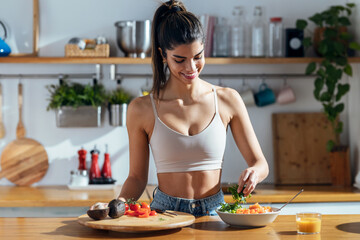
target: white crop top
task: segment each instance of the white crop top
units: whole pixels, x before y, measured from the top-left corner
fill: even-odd
[[[150,145],[154,159],[157,171],[157,173],[174,172],[181,172],[196,171],[220,169],[222,168],[223,158],[226,142],[226,130],[221,119],[218,109],[217,96],[215,88],[213,87],[215,107],[215,115],[209,125],[202,131],[196,135],[188,136],[182,134],[170,128],[162,122],[158,116],[154,102],[153,95],[150,94],[151,101],[155,117],[155,122],[153,132],[150,141]]]

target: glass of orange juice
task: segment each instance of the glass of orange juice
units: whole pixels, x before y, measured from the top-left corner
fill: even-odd
[[[298,213],[296,214],[297,232],[299,234],[315,234],[320,233],[321,229],[321,213],[317,213],[306,212],[302,213]]]

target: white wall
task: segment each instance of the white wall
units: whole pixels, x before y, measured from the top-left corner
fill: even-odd
[[[50,167],[45,177],[37,185],[67,184],[70,177],[70,171],[76,169],[78,164],[77,153],[81,146],[89,151],[96,144],[103,155],[105,144],[109,144],[113,176],[119,184],[123,183],[128,173],[128,142],[126,128],[109,126],[107,114],[102,128],[71,129],[57,128],[55,124],[55,113],[46,111],[49,95],[44,86],[58,83],[57,79],[36,80],[22,79],[24,87],[24,101],[23,118],[27,132],[27,136],[40,141],[45,147],[49,155]],[[139,20],[151,19],[159,1],[155,0],[140,0],[136,1],[114,0],[82,0],[72,1],[40,0],[40,56],[64,56],[64,46],[71,37],[95,37],[101,34],[107,38],[112,46],[112,55],[117,56],[124,56],[116,47],[114,22],[120,20],[135,19]],[[234,5],[243,5],[250,21],[254,6],[259,5],[264,6],[266,19],[272,16],[282,16],[286,27],[293,27],[297,18],[305,18],[333,4],[343,3],[345,1],[337,0],[298,1],[278,0],[237,1],[231,0],[221,2],[214,0],[202,1],[198,0],[184,1],[189,10],[198,15],[206,13],[219,16],[230,16]],[[287,82],[295,89],[298,101],[285,106],[275,105],[262,108],[250,107],[248,111],[258,138],[271,169],[270,174],[265,182],[274,182],[271,113],[278,112],[306,112],[321,111],[321,104],[315,101],[312,94],[314,82],[310,79],[291,79]],[[17,79],[0,79],[3,86],[4,103],[3,114],[6,131],[6,137],[0,140],[0,151],[7,144],[15,138],[15,130],[18,119],[17,98]],[[2,1],[12,7],[0,9],[0,19],[6,21],[8,26],[17,26],[18,31],[13,30],[8,42],[16,49],[27,51],[26,45],[31,45],[31,37],[25,33],[29,27],[23,27],[31,15],[25,12],[20,13],[15,4],[10,4],[14,0]],[[29,64],[0,64],[0,74],[40,73],[94,73],[95,65]],[[203,73],[304,73],[305,64],[281,65],[207,65]],[[246,165],[229,132],[228,141],[224,158],[223,182],[236,182],[241,171]],[[119,65],[116,70],[123,73],[151,73],[151,65]],[[136,95],[141,86],[145,84],[146,79],[124,79],[123,86]],[[358,128],[359,113],[353,119],[347,108],[343,117],[345,121],[345,130],[343,137],[345,143],[349,143],[348,116],[352,118],[351,128]],[[107,89],[115,88],[116,84],[108,79],[109,66],[104,65],[104,78],[103,83]],[[265,80],[275,91],[279,90],[283,83],[282,79]],[[223,80],[222,84],[239,89],[242,84],[240,80]],[[156,174],[152,159],[149,175],[149,183],[156,183]],[[250,79],[246,81],[256,90],[261,81]],[[350,144],[353,148],[359,137],[351,133]],[[355,89],[350,95],[349,99],[358,99],[359,91]],[[5,179],[1,179],[0,184],[5,185],[12,184]],[[350,81],[358,81],[359,71],[354,71],[357,75]],[[217,85],[219,80],[208,80]],[[15,0],[27,4],[31,1]],[[101,167],[103,158],[99,162]],[[353,105],[355,109],[359,106]]]

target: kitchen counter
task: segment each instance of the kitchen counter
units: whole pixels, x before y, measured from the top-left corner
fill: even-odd
[[[117,185],[113,190],[70,190],[65,186],[48,186],[30,187],[8,186],[0,186],[0,207],[87,207],[97,202],[108,202],[119,194],[122,185]],[[351,187],[347,188],[342,187],[322,186],[304,186],[304,192],[294,199],[293,203],[336,202],[360,202],[360,190]],[[259,185],[252,196],[248,201],[250,203],[260,202],[261,203],[282,203],[286,202],[291,198],[299,191],[301,187],[289,186]],[[151,202],[152,198],[152,193],[155,186],[149,184],[141,197],[139,201]],[[225,198],[225,202],[232,202],[232,196],[226,193]],[[222,188],[226,191],[226,185]]]
[[[297,235],[296,230],[295,215],[279,215],[273,223],[265,227],[248,229],[233,228],[226,224],[217,216],[208,216],[197,218],[195,223],[188,227],[177,229],[145,233],[124,233],[94,229],[80,225],[75,218],[0,218],[0,236],[4,239],[10,240],[15,239],[25,239],[29,240],[36,239],[60,239],[64,240],[69,239],[112,239],[116,238],[127,239],[135,238],[139,240],[144,239],[204,239],[208,240],[215,239],[249,239],[256,240],[305,239],[322,240],[355,239],[360,239],[360,215],[323,215],[321,233],[313,235]]]
[[[304,188],[304,192],[303,192],[291,202],[298,203],[331,202],[360,202],[360,190],[356,188],[352,187],[321,186],[278,186],[267,184],[258,185],[252,195],[247,201],[249,203],[284,203],[291,199],[302,188]],[[230,193],[226,194],[228,186],[232,186],[235,184],[223,184],[222,188],[225,194],[225,202],[233,202],[232,197]],[[152,199],[152,192],[156,186],[152,185],[148,185],[146,189],[151,201]]]
[[[9,186],[0,186],[0,207],[88,207],[97,202],[108,202],[112,199],[116,198],[120,192],[122,186],[117,184],[113,190],[69,190],[67,186],[47,186],[31,187]],[[146,191],[145,191],[138,201],[151,202]]]

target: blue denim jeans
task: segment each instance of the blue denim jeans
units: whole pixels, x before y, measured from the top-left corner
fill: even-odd
[[[154,209],[167,210],[171,210],[189,213],[197,217],[200,216],[207,216],[213,216],[218,214],[214,211],[220,206],[220,203],[224,203],[224,195],[221,189],[217,194],[204,198],[200,199],[188,199],[169,196],[157,188],[154,189],[153,196],[153,200],[149,206]]]

